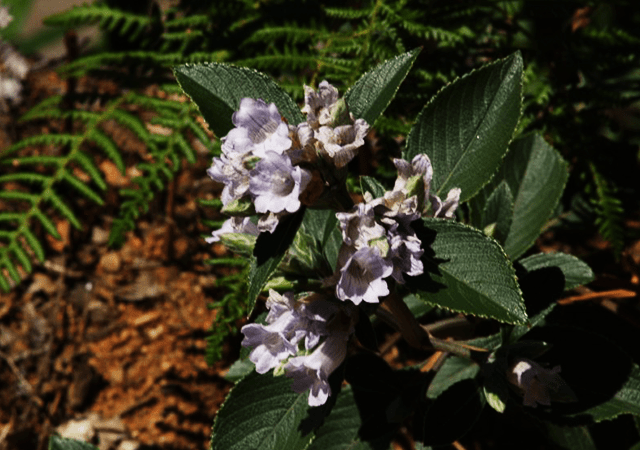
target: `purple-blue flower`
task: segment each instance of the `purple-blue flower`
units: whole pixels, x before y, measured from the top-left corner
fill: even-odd
[[[326,340],[309,355],[294,357],[288,360],[284,367],[286,376],[293,379],[292,387],[294,392],[301,393],[309,390],[308,402],[310,406],[319,406],[325,403],[331,394],[331,390],[328,381],[329,375],[345,360],[349,334],[345,332],[337,332],[328,336]]]
[[[336,287],[336,294],[339,299],[344,300],[350,300],[357,305],[363,301],[369,303],[379,303],[379,297],[383,297],[389,294],[389,290],[385,278],[391,275],[393,271],[393,264],[381,256],[379,248],[375,247],[364,247],[356,251],[350,255],[340,270],[340,277]]]
[[[293,166],[289,157],[285,155],[280,155],[269,150],[250,173],[249,190],[254,198],[255,210],[260,213],[274,212],[279,213],[284,211],[292,213],[298,210],[301,204],[299,197],[300,193],[305,189],[311,177],[309,172],[297,166]]]

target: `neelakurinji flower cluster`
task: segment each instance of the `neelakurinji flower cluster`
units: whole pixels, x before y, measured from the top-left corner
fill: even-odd
[[[208,173],[211,178],[225,185],[222,195],[223,211],[233,216],[224,226],[224,230],[213,234],[209,242],[218,241],[220,235],[230,230],[243,233],[273,232],[282,216],[298,211],[303,202],[309,206],[316,204],[325,187],[332,179],[331,170],[342,169],[355,155],[358,148],[362,146],[369,127],[363,119],[354,120],[348,112],[344,100],[338,98],[338,91],[326,81],[321,83],[317,92],[305,86],[305,106],[302,111],[307,114],[307,121],[294,126],[283,121],[274,103],[268,104],[260,99],[242,98],[238,111],[233,114],[232,121],[235,126],[222,140],[222,156],[214,159],[213,164]],[[247,217],[256,214],[260,216],[256,227],[252,226]]]
[[[327,377],[345,360],[349,338],[353,334],[358,315],[356,306],[362,302],[377,303],[391,292],[387,280],[390,276],[398,283],[404,283],[403,275],[414,276],[423,274],[422,245],[411,224],[425,215],[452,219],[460,197],[460,189],[452,189],[444,201],[431,192],[433,169],[427,155],[418,155],[410,162],[400,159],[393,160],[399,173],[393,189],[377,199],[365,193],[365,201],[356,205],[348,212],[337,212],[343,242],[338,255],[337,271],[323,285],[335,287],[335,296],[312,294],[296,299],[291,291],[281,295],[271,289],[267,305],[266,324],[251,324],[243,327],[243,346],[252,348],[249,358],[261,374],[273,369],[293,379],[293,390],[300,393],[309,390],[309,405],[314,406],[324,404],[331,393]],[[273,103],[244,98],[231,120],[235,126],[222,140],[222,156],[215,158],[208,172],[211,178],[225,185],[222,194],[223,212],[233,216],[207,240],[216,243],[226,233],[273,233],[282,216],[296,212],[304,204],[309,207],[322,208],[342,202],[331,202],[331,196],[345,191],[346,166],[362,146],[369,126],[363,119],[355,120],[333,86],[323,80],[317,91],[305,86],[305,105],[302,110],[308,120],[295,126],[286,123]],[[249,219],[251,215],[258,215],[257,225]]]

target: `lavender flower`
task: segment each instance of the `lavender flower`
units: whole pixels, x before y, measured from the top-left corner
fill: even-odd
[[[316,139],[322,144],[319,148],[320,153],[326,155],[335,165],[339,169],[345,166],[354,158],[357,153],[358,149],[364,145],[364,138],[368,132],[369,126],[363,119],[357,119],[353,125],[350,124],[338,126],[334,128],[326,126],[320,127],[316,134]]]
[[[338,92],[336,88],[331,85],[325,80],[320,83],[316,92],[309,86],[304,85],[305,99],[305,105],[301,111],[307,115],[307,122],[315,131],[321,126],[330,124],[332,118],[331,107],[335,105],[338,100]]]
[[[575,396],[565,383],[559,374],[561,370],[559,365],[551,369],[546,369],[536,362],[525,358],[520,358],[515,361],[507,375],[507,380],[519,389],[523,395],[523,405],[536,408],[537,404],[550,406],[552,397],[557,395],[561,401],[568,401],[575,400]]]
[[[325,403],[331,394],[331,390],[328,381],[329,376],[344,360],[346,356],[347,344],[349,333],[343,331],[331,334],[314,352],[308,355],[291,358],[284,367],[286,377],[293,378],[292,388],[294,392],[301,393],[309,390],[308,402],[310,406],[319,406]]]
[[[306,187],[311,177],[309,172],[297,166],[293,167],[288,156],[269,151],[250,173],[249,189],[254,198],[255,210],[260,213],[272,212],[277,213],[285,211],[292,213],[300,209],[299,195]]]
[[[336,294],[339,299],[344,300],[350,300],[357,305],[363,301],[370,303],[379,303],[379,297],[383,297],[389,294],[389,290],[387,284],[383,279],[391,275],[393,271],[393,264],[381,256],[379,248],[366,246],[356,251],[350,255],[340,270],[340,277],[336,287]]]
[[[388,283],[383,279],[391,275],[398,283],[404,283],[404,274],[411,276],[420,275],[425,270],[421,258],[424,252],[421,242],[411,225],[427,210],[427,198],[437,202],[434,215],[451,218],[459,201],[460,189],[452,189],[444,203],[437,197],[430,194],[430,185],[433,173],[429,158],[425,155],[416,155],[411,163],[399,159],[393,160],[399,172],[393,190],[386,192],[383,197],[374,199],[369,193],[365,194],[365,202],[357,205],[348,213],[335,213],[340,223],[343,240],[338,259],[339,271],[332,279],[336,284],[336,296],[343,301],[348,299],[357,304],[363,301],[374,303],[378,302],[380,297],[389,295]]]
[[[213,232],[211,237],[205,239],[207,243],[212,243],[220,241],[220,237],[223,235],[233,233],[249,234],[255,236],[259,235],[259,230],[255,224],[251,222],[249,217],[232,217],[224,222],[220,229]]]
[[[458,208],[461,191],[459,188],[452,188],[449,192],[444,202],[440,200],[440,198],[436,196],[431,196],[431,199],[434,217],[441,217],[450,219],[454,218],[455,210]]]
[[[233,114],[232,121],[236,127],[243,131],[236,131],[237,136],[233,134],[234,130],[229,133],[228,137],[235,139],[239,138],[244,139],[244,131],[252,146],[253,155],[264,158],[267,151],[271,151],[281,154],[291,147],[291,140],[289,137],[289,129],[279,113],[275,104],[273,103],[267,105],[262,99],[243,98],[240,103],[240,107],[238,111]]]
[[[328,377],[345,359],[349,336],[354,332],[354,323],[357,316],[355,306],[336,302],[316,294],[297,301],[291,292],[281,295],[272,289],[266,304],[269,312],[266,318],[267,325],[251,324],[243,326],[242,333],[246,336],[241,345],[253,348],[248,358],[256,364],[256,371],[262,374],[275,368],[275,374],[284,372],[286,376],[294,379],[293,390],[300,393],[310,389],[309,404],[314,407],[325,403],[331,392],[328,383]],[[311,354],[296,356],[303,341],[306,351],[314,350]]]
[[[250,175],[249,170],[244,167],[242,154],[238,153],[231,153],[228,155],[224,154],[219,158],[214,158],[213,165],[206,171],[213,180],[224,184],[224,188],[222,192],[221,198],[223,205],[227,205],[233,201],[238,200],[245,196],[248,192]]]

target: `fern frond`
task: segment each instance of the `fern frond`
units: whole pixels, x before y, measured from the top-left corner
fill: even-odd
[[[610,243],[617,257],[619,257],[624,247],[624,231],[622,223],[624,210],[621,202],[615,195],[615,190],[598,170],[592,162],[590,168],[592,173],[595,186],[595,198],[592,200],[596,207],[597,216],[595,222],[602,237]]]
[[[373,6],[363,7],[361,9],[347,8],[337,8],[325,7],[324,11],[327,15],[327,16],[341,19],[350,20],[363,19],[369,17],[373,10]]]
[[[180,52],[162,53],[154,51],[140,51],[108,52],[100,53],[80,58],[63,66],[60,70],[61,75],[77,77],[81,76],[93,70],[101,69],[105,66],[111,66],[115,65],[122,66],[150,65],[152,66],[169,68],[178,64],[187,63],[210,62],[221,62],[227,59],[228,55],[228,51],[222,50],[211,52],[199,52],[186,55]]]
[[[16,189],[0,190],[1,198],[7,203],[14,204],[18,212],[0,214],[0,221],[3,225],[3,232],[0,236],[0,287],[6,288],[12,284],[5,274],[15,283],[20,281],[18,266],[28,273],[32,270],[32,264],[25,261],[25,255],[33,254],[40,261],[44,260],[44,251],[37,234],[30,230],[34,222],[40,223],[46,232],[57,239],[61,238],[53,221],[49,216],[51,210],[45,206],[50,205],[60,216],[77,228],[81,228],[81,223],[69,202],[65,185],[70,186],[76,191],[96,204],[103,204],[101,196],[89,185],[74,174],[74,169],[81,168],[100,191],[106,189],[107,185],[92,158],[81,149],[90,142],[104,148],[106,136],[97,131],[101,123],[115,119],[123,99],[116,99],[108,104],[103,112],[80,115],[85,128],[80,135],[62,134],[51,134],[35,136],[23,139],[0,153],[0,164],[11,167],[12,172],[0,176],[0,184],[28,182],[31,186],[28,194]],[[14,157],[13,154],[23,149],[42,147],[60,147],[60,156],[43,155]],[[25,211],[14,202],[27,201],[30,206]],[[45,169],[45,173],[28,170],[32,166]],[[113,163],[123,167],[121,157],[115,157]],[[36,108],[40,113],[44,110],[41,103]],[[46,107],[52,107],[54,102],[48,102]],[[30,117],[40,117],[38,112]],[[113,153],[114,147],[105,153]],[[59,111],[60,117],[65,113]]]
[[[131,41],[134,41],[146,30],[144,29],[152,24],[152,18],[148,16],[136,14],[113,8],[105,3],[96,2],[92,4],[86,4],[79,6],[74,6],[70,9],[60,13],[47,17],[44,21],[45,25],[69,28],[81,25],[97,24],[102,28],[126,37]]]
[[[192,15],[183,17],[179,17],[167,20],[164,25],[168,29],[176,28],[189,29],[199,29],[207,27],[211,24],[211,19],[209,16],[202,14],[198,15]]]
[[[124,189],[119,192],[125,199],[121,205],[119,216],[114,220],[109,238],[109,245],[118,247],[124,243],[124,234],[135,227],[135,219],[139,217],[140,211],[148,211],[149,203],[155,196],[155,192],[164,189],[166,182],[174,178],[181,166],[181,159],[185,158],[189,163],[196,163],[196,154],[185,136],[185,132],[190,132],[204,145],[208,147],[209,138],[204,130],[196,120],[196,112],[192,104],[185,102],[147,97],[136,94],[132,94],[129,98],[133,104],[147,107],[158,114],[150,120],[150,124],[157,124],[166,129],[166,133],[161,134],[151,133],[138,118],[128,113],[121,111],[117,120],[121,123],[137,129],[139,133],[145,133],[148,150],[152,160],[138,164],[137,169],[144,174],[131,180],[137,185],[138,189]]]
[[[242,44],[244,46],[248,44],[256,43],[271,42],[280,39],[282,39],[289,43],[297,44],[298,43],[307,42],[318,37],[320,33],[319,30],[311,28],[302,28],[295,26],[283,26],[281,27],[271,27],[258,30],[252,34],[249,38],[245,39]]]

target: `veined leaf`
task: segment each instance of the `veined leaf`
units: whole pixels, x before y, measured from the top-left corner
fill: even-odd
[[[363,422],[361,415],[355,400],[351,386],[347,386],[342,389],[332,410],[325,420],[323,425],[317,430],[315,439],[308,450],[371,450],[383,448],[388,448],[391,436],[385,436],[376,439],[370,442],[364,440],[359,437],[359,432]]]
[[[181,87],[192,99],[196,103],[205,119],[215,134],[219,137],[225,136],[233,127],[232,115],[239,107],[241,99],[245,97],[260,98],[269,103],[275,103],[280,113],[290,124],[295,125],[302,122],[304,118],[299,108],[289,95],[270,78],[264,74],[250,69],[225,64],[211,63],[193,65],[187,64],[174,68],[175,75]]]
[[[380,64],[362,76],[345,94],[345,98],[350,111],[356,119],[363,118],[371,127],[387,107],[395,95],[400,85],[408,73],[421,49],[417,48]]]
[[[368,192],[375,198],[379,198],[383,196],[386,191],[383,185],[378,182],[375,178],[367,176],[361,176],[360,179],[360,183],[363,193]]]
[[[86,442],[73,439],[65,438],[60,436],[54,435],[50,437],[48,449],[51,450],[98,450],[95,446]]]
[[[506,182],[502,182],[493,192],[489,197],[483,211],[482,218],[482,228],[484,232],[495,239],[503,246],[508,234],[512,222],[513,212],[513,197],[510,189]]]
[[[499,245],[492,239],[475,229],[453,221],[438,219],[425,219],[424,225],[436,232],[435,240],[432,245],[436,260],[443,261],[437,265],[438,274],[431,274],[433,280],[446,286],[434,293],[419,292],[419,296],[429,303],[455,311],[486,317],[490,317],[500,321],[515,324],[525,324],[527,317],[524,302],[513,267]]]
[[[333,210],[312,210],[310,209],[306,211],[303,223],[305,229],[310,235],[316,239],[324,256],[331,267],[332,271],[336,268],[338,252],[342,244],[342,236],[338,224],[338,220]]]
[[[502,166],[500,177],[508,183],[514,198],[513,219],[504,247],[505,251],[514,260],[521,255],[532,245],[553,212],[561,196],[568,177],[567,164],[558,152],[546,143],[539,134],[531,134],[515,141],[511,146]]]
[[[626,381],[610,400],[593,407],[585,411],[581,411],[578,415],[589,415],[597,422],[604,420],[610,420],[622,414],[629,414],[640,415],[640,367],[634,363]]]
[[[558,267],[562,272],[565,278],[565,290],[569,290],[588,283],[594,279],[594,275],[592,270],[585,262],[574,256],[562,253],[541,253],[532,255],[519,261],[528,271],[532,271],[548,267]]]
[[[438,196],[446,195],[451,188],[461,187],[461,202],[471,198],[494,174],[506,152],[520,115],[523,65],[520,54],[516,53],[508,57],[478,69],[448,85],[431,100],[420,113],[408,137],[404,157],[408,161],[418,154],[424,153],[428,155],[433,165],[434,173],[432,185]]]
[[[428,387],[427,394],[427,398],[434,399],[436,398],[454,384],[462,380],[475,378],[481,368],[473,361],[455,356],[450,356],[438,371]]]
[[[252,311],[258,296],[263,289],[269,278],[276,269],[293,240],[301,223],[306,210],[303,208],[293,214],[282,218],[273,233],[264,232],[259,235],[256,241],[250,269],[248,295],[248,315]]]
[[[210,450],[302,450],[307,447],[313,437],[310,431],[305,434],[301,430],[301,422],[307,416],[308,404],[308,393],[296,394],[291,388],[291,380],[283,376],[273,377],[271,373],[263,375],[253,372],[236,384],[218,413],[214,424]]]
[[[598,450],[592,438],[588,428],[585,426],[570,427],[564,426],[560,426],[547,422],[546,427],[550,438],[553,442],[566,449],[577,450]]]

